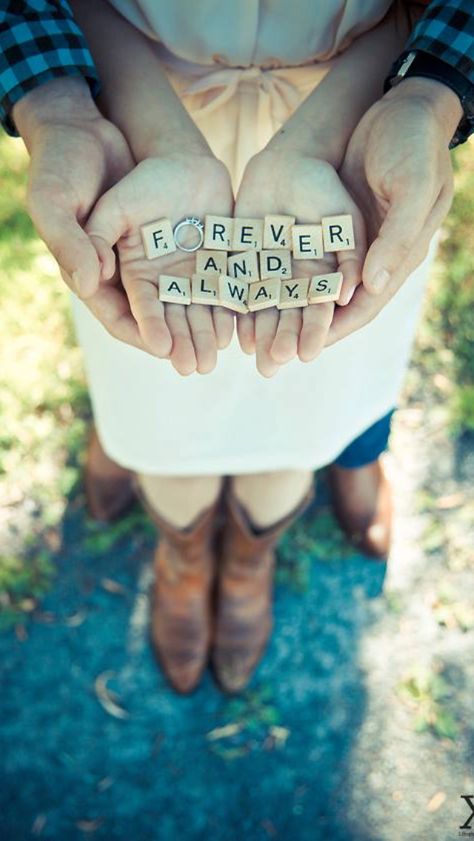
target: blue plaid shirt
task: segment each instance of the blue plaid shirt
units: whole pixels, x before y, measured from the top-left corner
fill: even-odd
[[[464,76],[474,85],[474,0],[433,0],[427,7],[423,16],[414,27],[406,46],[406,52],[417,50],[432,54],[460,72]]]
[[[75,21],[69,3],[64,0],[0,0],[0,122],[9,134],[19,136],[9,114],[15,103],[31,90],[49,80],[64,76],[78,76],[86,79],[94,96],[99,92],[98,76],[93,60],[82,33]]]
[[[93,95],[98,94],[99,84],[97,72],[83,35],[76,23],[67,0],[0,0],[0,121],[8,133],[16,135],[16,129],[9,115],[14,104],[29,91],[48,80],[63,76],[82,76],[89,83]],[[423,16],[415,26],[407,45],[406,50],[418,49],[436,56],[456,69],[474,85],[474,0],[432,0]]]

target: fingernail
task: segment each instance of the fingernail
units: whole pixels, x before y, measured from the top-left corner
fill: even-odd
[[[378,293],[382,292],[388,284],[390,280],[390,275],[388,271],[384,268],[377,271],[372,280],[371,284],[373,289]]]
[[[353,284],[353,286],[348,288],[345,295],[343,300],[336,302],[339,304],[345,306],[352,300],[354,294],[358,284]]]

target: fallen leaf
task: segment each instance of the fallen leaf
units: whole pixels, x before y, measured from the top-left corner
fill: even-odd
[[[269,836],[273,837],[277,835],[277,831],[273,823],[269,820],[262,820],[261,823],[262,828],[264,829],[268,836]]]
[[[446,799],[446,794],[442,791],[438,791],[430,800],[427,805],[426,808],[428,812],[435,812],[442,806]]]
[[[17,638],[20,642],[25,642],[28,638],[28,634],[26,629],[24,625],[23,624],[19,624],[15,626],[15,634]]]
[[[277,745],[285,744],[290,734],[290,730],[284,727],[278,726],[275,725],[269,728],[270,735],[274,738]]]
[[[107,790],[113,785],[115,781],[114,778],[110,777],[103,777],[97,784],[97,789],[99,792],[103,792]]]
[[[436,508],[441,510],[445,510],[454,508],[459,507],[464,504],[465,500],[465,495],[461,492],[457,492],[450,494],[444,495],[440,497],[436,501]]]
[[[75,613],[65,618],[65,624],[70,627],[77,627],[83,624],[87,616],[87,610],[80,610]]]
[[[115,676],[115,672],[109,670],[100,674],[96,679],[94,685],[97,698],[104,709],[109,715],[119,719],[126,719],[130,716],[127,710],[126,710],[117,703],[118,696],[107,688],[107,682]]]
[[[31,833],[36,836],[41,835],[47,821],[47,816],[43,813],[41,813],[36,816],[32,826]]]
[[[92,820],[80,820],[76,822],[77,828],[84,832],[89,833],[93,833],[102,826],[104,822],[104,818],[99,818]]]
[[[206,738],[211,741],[213,741],[224,738],[234,735],[239,732],[243,729],[243,725],[240,723],[230,723],[230,724],[214,729],[206,734]]]
[[[106,591],[114,594],[123,595],[127,594],[127,589],[121,584],[113,579],[105,577],[101,579],[101,585]]]

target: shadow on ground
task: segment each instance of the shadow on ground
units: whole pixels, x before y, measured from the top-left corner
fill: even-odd
[[[173,694],[155,664],[147,639],[147,602],[153,534],[140,512],[133,513],[128,529],[111,544],[106,534],[85,521],[81,498],[72,499],[64,517],[55,586],[20,634],[8,633],[0,637],[3,678],[0,739],[4,771],[0,797],[1,841],[15,841],[35,837],[65,841],[88,838],[141,841],[145,839],[233,841],[237,839],[357,840],[360,836],[347,823],[345,805],[349,791],[351,747],[363,719],[366,703],[364,676],[358,663],[359,642],[371,622],[371,604],[382,591],[385,565],[352,553],[339,537],[331,544],[334,523],[328,512],[328,487],[318,479],[318,499],[281,546],[275,597],[275,630],[268,650],[246,693],[232,697],[222,695],[207,672],[197,692],[185,698]],[[364,832],[359,841],[371,841],[370,833]]]

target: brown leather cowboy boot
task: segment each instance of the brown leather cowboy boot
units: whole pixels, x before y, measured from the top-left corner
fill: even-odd
[[[391,544],[393,509],[392,490],[381,458],[359,468],[345,468],[333,463],[328,468],[329,483],[334,511],[341,527],[352,544],[369,556],[379,559],[385,559],[389,553]]]
[[[264,651],[272,629],[273,576],[275,563],[275,547],[280,537],[303,512],[314,498],[314,489],[312,485],[297,507],[286,517],[267,529],[257,531],[253,529],[247,516],[228,486],[225,496],[225,514],[220,551],[220,566],[218,570],[217,603],[215,632],[213,641],[212,662],[214,672],[220,686],[227,692],[237,692],[247,684]]]
[[[155,579],[153,586],[151,605],[151,638],[155,654],[164,673],[175,690],[183,694],[188,693],[196,687],[207,664],[212,622],[211,594],[215,570],[214,538],[216,519],[220,498],[206,510],[186,529],[176,529],[152,508],[137,482],[134,488],[160,532],[154,556]]]
[[[90,515],[93,519],[104,522],[112,522],[124,514],[133,504],[135,497],[132,485],[132,471],[122,467],[107,456],[101,444],[94,426],[89,435],[84,474],[84,481],[87,507]]]

